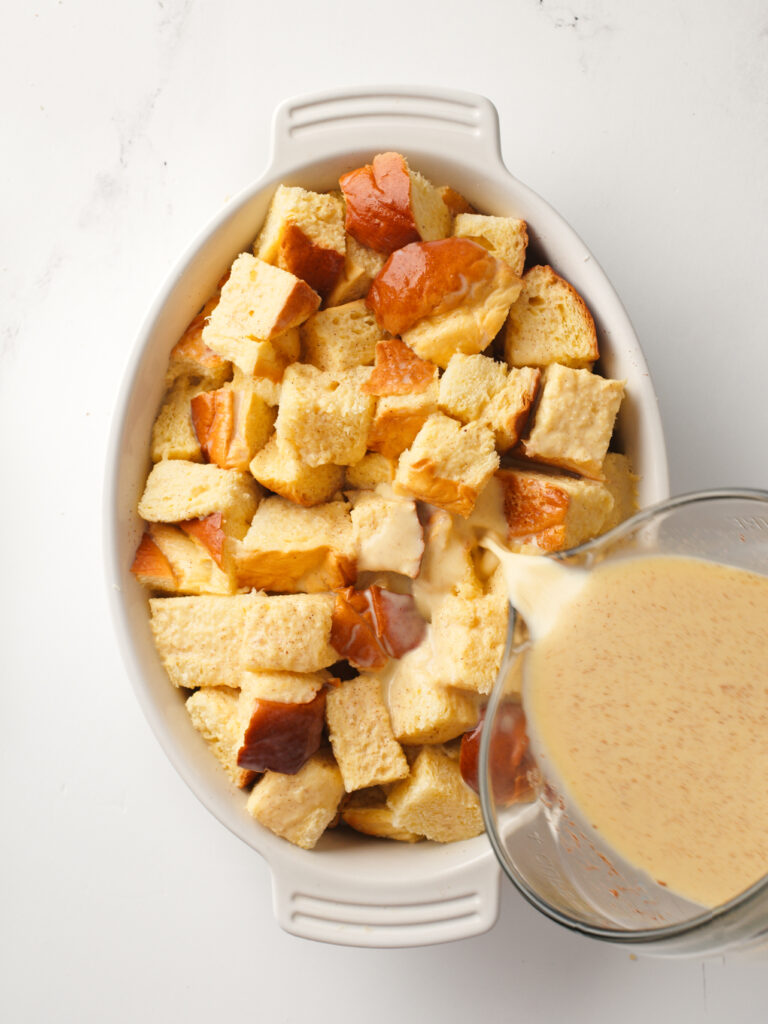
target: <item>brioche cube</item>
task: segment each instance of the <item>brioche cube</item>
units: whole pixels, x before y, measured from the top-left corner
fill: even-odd
[[[467,355],[458,353],[453,356],[440,380],[439,391],[440,410],[464,423],[476,421],[493,430],[497,449],[503,452],[515,445],[526,423],[539,387],[540,371],[534,368],[509,369],[503,364],[481,354]]]
[[[232,369],[228,361],[205,345],[202,338],[203,330],[208,318],[220,300],[218,292],[192,320],[181,337],[172,349],[166,374],[166,386],[170,387],[179,377],[195,377],[204,387],[213,388],[221,386],[231,375]]]
[[[541,396],[535,412],[533,426],[522,445],[526,457],[576,472],[593,479],[602,479],[602,466],[612,435],[615,421],[624,393],[625,381],[605,379],[584,369],[574,369],[553,363],[543,371]]]
[[[385,255],[413,241],[442,239],[450,233],[451,215],[438,190],[418,172],[411,170],[405,157],[397,153],[388,152],[376,155],[371,163],[341,176],[340,183],[346,205],[346,229],[361,244]]]
[[[345,477],[345,484],[354,489],[374,489],[381,484],[389,486],[393,483],[397,467],[397,461],[375,452],[369,452],[358,462],[346,468]]]
[[[309,703],[314,700],[329,678],[326,673],[301,673],[281,671],[260,672],[245,669],[240,676],[240,711],[244,721],[249,721],[254,702],[260,700],[291,704],[300,704]]]
[[[238,366],[233,366],[232,386],[236,389],[246,387],[252,391],[255,396],[259,398],[268,406],[275,407],[279,405],[281,386],[280,382],[267,377],[256,376],[243,372]]]
[[[597,337],[593,319],[580,295],[549,266],[534,266],[524,275],[522,291],[510,310],[504,334],[504,356],[509,366],[545,366],[556,363],[573,368],[589,368],[599,355]]]
[[[379,494],[369,491],[360,491],[347,494],[352,504],[351,519],[358,571],[392,571],[412,578],[418,575],[424,548],[423,532],[414,501],[400,498],[386,498]]]
[[[346,250],[343,201],[336,195],[309,191],[302,188],[279,185],[272,198],[265,223],[254,245],[254,252],[257,257],[285,270],[306,282],[321,296],[326,297],[335,285],[344,267]]]
[[[246,340],[253,342],[271,341],[301,324],[320,306],[320,296],[297,276],[246,253],[242,253],[234,261],[227,281],[222,288],[220,299],[203,331],[202,340],[208,347],[226,356],[222,350],[228,343]]]
[[[420,841],[423,837],[404,828],[395,826],[393,819],[393,813],[382,797],[381,802],[373,803],[354,803],[344,807],[342,811],[342,820],[350,827],[356,831],[366,835],[411,843]]]
[[[240,788],[247,786],[255,777],[255,772],[238,767],[237,756],[243,740],[244,724],[240,714],[239,695],[237,690],[224,686],[212,687],[203,687],[192,694],[186,701],[186,707],[193,725],[201,734],[233,783]]]
[[[614,500],[613,507],[602,525],[600,532],[606,532],[632,516],[638,511],[637,487],[638,477],[633,473],[627,456],[619,453],[608,452],[603,463],[603,471],[605,479],[605,484]]]
[[[328,826],[336,816],[339,804],[344,794],[344,787],[340,771],[330,754],[322,752],[311,757],[296,775],[288,775],[268,770],[254,787],[248,799],[247,809],[256,820],[276,834],[305,849],[312,849]]]
[[[194,430],[202,448],[209,461],[224,469],[248,470],[251,459],[266,443],[275,420],[275,410],[257,395],[257,390],[250,382],[243,380],[236,386],[230,382],[220,389],[196,394],[191,401],[191,413]]]
[[[394,737],[387,708],[383,698],[381,681],[377,676],[362,674],[356,678],[342,683],[327,694],[326,715],[330,740],[347,792],[397,781],[408,775],[409,768],[401,747]]]
[[[438,411],[438,385],[436,380],[426,390],[409,394],[385,396],[378,399],[367,441],[368,448],[379,453],[388,459],[396,459],[410,446],[429,417]]]
[[[438,653],[428,637],[420,646],[409,652],[399,661],[389,683],[388,702],[393,733],[398,741],[404,744],[442,743],[452,739],[475,726],[479,717],[475,699],[467,694],[446,686],[438,675]]]
[[[518,278],[523,274],[528,238],[526,221],[509,217],[489,216],[467,212],[460,212],[454,219],[452,232],[454,236],[471,238],[483,244],[496,257],[505,261]]]
[[[331,627],[334,598],[332,594],[306,594],[266,595],[254,592],[247,608],[245,623],[242,633],[242,649],[243,666],[251,670],[266,671],[316,672],[338,661],[338,655],[330,643]]]
[[[239,687],[243,667],[242,642],[248,610],[254,599],[250,594],[229,596],[195,596],[154,598],[150,599],[151,627],[158,653],[171,681],[175,686],[189,688],[219,686]]]
[[[456,420],[437,412],[427,419],[409,449],[401,455],[395,480],[395,490],[466,517],[470,514],[480,492],[499,465],[493,434],[486,426],[474,423],[463,426]]]
[[[369,365],[374,362],[377,344],[384,336],[373,314],[367,307],[363,299],[321,310],[310,317],[300,328],[302,348],[302,361],[311,364],[320,369],[334,373],[355,367]]]
[[[179,459],[194,462],[203,462],[202,449],[193,425],[191,413],[191,401],[205,388],[200,384],[192,384],[186,376],[179,376],[173,383],[165,396],[159,413],[153,425],[151,438],[150,453],[153,463],[166,459]]]
[[[150,523],[148,535],[169,562],[176,582],[174,588],[162,588],[176,593],[193,595],[208,594],[234,594],[237,588],[235,576],[229,563],[218,564],[206,545],[177,526],[163,523]]]
[[[349,508],[345,502],[337,501],[306,508],[277,496],[264,499],[254,515],[249,530],[236,554],[237,576],[240,586],[283,592],[320,592],[348,585],[355,579],[355,544]]]
[[[307,364],[294,364],[286,370],[282,386],[281,400],[276,425],[276,433],[279,443],[289,443],[309,466],[316,467],[331,463],[341,466],[354,464],[363,457],[374,411],[375,399],[361,390],[370,373],[366,368],[354,368],[332,374]]]
[[[505,594],[488,593],[480,596],[447,595],[435,610],[432,621],[435,648],[440,652],[440,667],[441,679],[444,683],[484,695],[489,694],[498,675],[507,638],[509,604]]]
[[[438,509],[432,513],[425,527],[425,548],[418,577],[413,581],[412,592],[419,613],[428,621],[432,621],[436,608],[449,595],[480,596],[483,592],[483,587],[477,575],[472,555],[474,540],[469,531],[456,529],[457,524],[449,513]]]
[[[166,460],[155,464],[150,472],[138,509],[139,515],[147,521],[169,523],[201,518],[216,512],[221,512],[229,526],[229,532],[242,538],[257,507],[260,491],[252,476],[235,470],[225,470],[213,465],[203,465],[183,460]]]
[[[344,267],[341,274],[326,300],[327,308],[365,297],[373,280],[383,268],[386,257],[374,250],[361,245],[353,236],[346,234],[346,253]]]
[[[496,479],[502,486],[505,517],[507,522],[507,545],[511,551],[529,554],[566,550],[600,534],[613,508],[614,500],[605,483],[525,469],[508,468],[497,471]]]
[[[331,464],[311,466],[303,460],[291,444],[281,442],[275,434],[266,445],[254,457],[250,465],[251,474],[265,487],[291,501],[304,506],[309,507],[329,501],[340,489],[344,480],[344,468]]]
[[[495,260],[495,272],[486,286],[467,296],[467,300],[456,307],[424,317],[410,327],[402,331],[401,338],[420,356],[445,369],[454,353],[474,354],[481,352],[489,346],[503,325],[511,306],[519,296],[521,288],[520,279],[501,261]]]
[[[477,212],[474,208],[462,194],[450,186],[441,186],[438,190],[451,215],[455,218],[460,214],[473,214]]]
[[[148,532],[144,532],[136,552],[130,571],[141,584],[147,588],[165,593],[176,593],[178,588],[178,581],[167,558],[151,538]]]
[[[464,782],[457,761],[439,749],[424,747],[413,763],[409,777],[392,789],[386,801],[393,814],[393,824],[424,836],[436,842],[451,842],[475,837],[483,831],[483,819],[479,798]]]
[[[270,340],[254,340],[247,338],[220,339],[215,342],[218,351],[225,355],[238,370],[247,377],[260,378],[277,383],[281,381],[286,366],[298,359],[300,352],[300,333],[298,328],[292,328]]]

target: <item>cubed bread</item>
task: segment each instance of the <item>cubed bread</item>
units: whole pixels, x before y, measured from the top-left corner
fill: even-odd
[[[264,225],[254,245],[254,252],[257,257],[287,271],[306,282],[321,296],[326,297],[334,287],[344,268],[346,250],[343,201],[336,195],[309,191],[302,188],[280,185],[274,193]]]
[[[149,589],[163,593],[176,593],[178,589],[178,581],[167,558],[152,539],[149,533],[145,532],[142,537],[136,551],[130,570],[140,584]]]
[[[505,518],[507,522],[507,546],[513,551],[530,554],[566,550],[600,534],[613,508],[614,500],[607,486],[602,482],[580,479],[562,474],[552,474],[519,468],[506,468],[498,471],[495,478],[502,486]]]
[[[452,739],[475,726],[479,717],[475,699],[468,694],[446,686],[438,675],[440,668],[438,662],[439,654],[428,637],[420,646],[409,652],[399,661],[389,681],[388,701],[393,732],[397,740],[402,744],[442,743]]]
[[[348,487],[355,489],[373,489],[382,484],[389,485],[393,483],[397,467],[397,461],[375,452],[368,452],[359,462],[347,467],[345,474],[345,482]]]
[[[223,287],[220,300],[203,331],[203,342],[211,349],[238,366],[245,374],[280,380],[286,365],[298,358],[300,345],[298,328],[320,305],[320,296],[296,276],[244,252],[233,263],[229,279]]]
[[[390,338],[377,341],[375,352],[375,365],[364,386],[365,392],[380,397],[410,395],[429,391],[438,381],[438,369],[434,364],[417,356],[400,338]]]
[[[504,323],[510,307],[520,293],[521,282],[504,261],[496,259],[480,244],[465,238],[448,238],[435,242],[411,244],[394,252],[372,285],[366,300],[381,327],[393,335],[399,335],[420,357],[445,368],[454,352],[479,353],[488,347]]]
[[[348,505],[341,500],[306,508],[276,496],[263,500],[253,517],[249,531],[239,546],[236,557],[238,585],[271,591],[316,593],[348,585],[355,579],[355,543]]]
[[[267,672],[243,670],[240,679],[240,707],[244,721],[249,720],[254,701],[259,700],[290,704],[304,704],[314,700],[330,677],[325,673]]]
[[[336,284],[326,299],[326,306],[330,307],[339,305],[363,298],[367,293],[373,280],[382,269],[386,259],[384,255],[362,245],[352,236],[346,234],[346,254],[344,268]]]
[[[254,457],[250,465],[251,475],[265,487],[291,501],[304,506],[309,507],[329,501],[340,489],[344,480],[344,468],[333,464],[310,466],[289,443],[280,444],[278,437],[274,435]]]
[[[176,583],[173,588],[161,588],[167,592],[192,595],[211,594],[233,594],[238,589],[233,569],[229,561],[218,563],[207,546],[197,537],[184,531],[180,526],[161,523],[149,523],[148,535],[166,558],[172,570]]]
[[[483,587],[477,575],[472,555],[474,539],[468,530],[460,529],[461,521],[455,521],[449,513],[438,509],[433,512],[425,526],[425,548],[418,577],[413,582],[412,592],[419,612],[428,622],[433,619],[435,610],[447,595],[461,595],[474,598],[483,594]]]
[[[189,688],[219,686],[239,687],[243,668],[242,643],[247,620],[247,612],[254,599],[252,595],[198,596],[150,598],[151,627],[157,649],[166,672],[174,685]]]
[[[347,495],[352,504],[351,518],[358,571],[389,571],[412,577],[418,575],[424,548],[423,532],[414,500],[399,498],[387,498],[372,491],[357,491]]]
[[[633,473],[627,456],[619,453],[607,452],[603,464],[603,469],[605,484],[614,500],[613,506],[601,528],[601,532],[606,532],[632,516],[638,511],[637,485],[639,478]]]
[[[477,211],[462,194],[450,186],[445,185],[438,188],[441,196],[453,218],[461,214],[475,214]]]
[[[593,319],[580,295],[549,266],[534,266],[524,275],[522,291],[510,310],[504,334],[504,356],[509,366],[545,366],[555,363],[574,368],[589,368],[599,355],[597,337]]]
[[[405,158],[398,153],[388,152],[376,155],[371,163],[342,175],[339,181],[346,205],[346,230],[362,245],[386,255],[411,242],[444,238],[450,233],[451,215],[438,190],[420,174],[410,169]]]
[[[488,216],[475,213],[463,212],[456,215],[453,224],[453,236],[468,237],[480,242],[496,257],[505,261],[518,278],[523,275],[528,238],[526,221],[508,217]]]
[[[400,394],[381,397],[377,401],[367,441],[368,448],[391,460],[397,459],[414,441],[419,432],[429,417],[438,411],[438,385],[436,380],[425,390],[407,394]]]
[[[302,280],[293,274],[246,253],[241,253],[233,263],[228,280],[223,286],[219,302],[213,310],[203,332],[203,342],[215,351],[220,351],[227,341],[249,340],[255,342],[272,340],[304,322],[320,306],[320,296]]]
[[[412,843],[424,838],[404,828],[395,826],[393,822],[393,813],[382,796],[381,802],[373,803],[352,803],[344,807],[342,811],[342,820],[350,827],[360,833],[370,836]]]
[[[456,354],[451,359],[439,384],[439,404],[440,410],[464,423],[475,421],[483,424],[493,431],[497,449],[503,453],[516,444],[526,424],[539,387],[540,370],[526,367],[509,369],[502,363],[480,354],[470,355]]]
[[[438,368],[433,364],[420,358],[398,338],[382,340],[376,345],[376,364],[363,389],[378,398],[368,440],[368,448],[394,460],[411,444],[427,418],[437,410],[438,386]]]
[[[392,789],[386,801],[393,813],[393,824],[424,836],[436,842],[451,842],[474,837],[483,831],[483,819],[479,798],[463,781],[459,765],[455,760],[439,749],[424,746],[413,764],[409,777]]]
[[[488,593],[480,596],[447,595],[435,610],[432,621],[435,649],[439,652],[441,679],[444,683],[484,695],[489,694],[498,675],[506,643],[509,613],[509,604],[505,594]]]
[[[265,445],[271,433],[276,415],[275,410],[260,397],[252,383],[243,380],[236,386],[231,382],[214,391],[206,391],[196,394],[191,401],[191,416],[195,434],[207,459],[221,468],[247,471],[254,454]]]
[[[267,377],[254,377],[249,373],[244,373],[239,367],[233,366],[232,384],[235,389],[245,386],[252,390],[254,394],[269,406],[274,407],[278,406],[280,398],[281,386],[280,382]]]
[[[456,420],[437,412],[427,419],[409,449],[401,455],[395,480],[395,490],[399,493],[409,495],[465,517],[470,514],[480,492],[499,465],[493,434],[486,426],[474,423],[463,426]]]
[[[244,725],[239,712],[239,694],[237,690],[224,686],[212,687],[203,687],[192,694],[186,701],[186,707],[193,725],[201,734],[233,783],[240,788],[247,786],[255,778],[255,773],[237,766],[237,756],[242,742]]]
[[[605,379],[584,369],[573,369],[556,363],[545,368],[542,376],[541,395],[534,414],[533,427],[521,446],[525,456],[534,460],[563,468],[593,479],[603,479],[602,466],[612,436],[615,420],[624,395],[625,381]]]
[[[290,444],[308,466],[317,467],[331,463],[339,466],[352,465],[364,456],[376,400],[361,389],[371,371],[365,368],[354,368],[332,374],[307,364],[295,364],[287,369],[284,377],[276,428],[277,442]]]
[[[243,667],[257,671],[317,672],[338,661],[338,655],[330,643],[334,596],[330,594],[305,594],[267,595],[254,593],[248,606],[242,635],[243,653]]]
[[[204,344],[202,336],[205,323],[220,299],[218,293],[206,303],[200,312],[195,316],[171,351],[166,376],[166,386],[170,387],[177,378],[182,377],[194,378],[207,388],[215,388],[220,386],[231,376],[232,368],[229,362]]]
[[[216,341],[217,350],[225,354],[230,363],[248,377],[267,380],[277,384],[281,381],[286,366],[298,359],[300,352],[300,335],[299,328],[292,328],[270,340],[253,340],[249,338],[229,338]]]
[[[229,532],[243,537],[259,502],[260,490],[250,475],[234,470],[225,470],[213,465],[205,465],[174,459],[156,463],[150,472],[138,509],[139,515],[147,521],[170,523],[205,517],[219,511],[230,525]],[[236,523],[240,528],[240,533],[235,528]]]
[[[300,328],[302,362],[311,364],[320,369],[334,373],[355,367],[371,365],[374,361],[377,343],[385,337],[377,324],[374,316],[362,299],[351,302],[321,310],[311,316]]]
[[[321,752],[311,757],[296,775],[289,775],[268,771],[254,787],[247,802],[247,809],[258,822],[276,834],[305,849],[312,849],[328,826],[336,816],[344,791],[343,781],[338,767],[329,753]]]
[[[347,792],[398,781],[408,774],[409,768],[401,747],[394,737],[387,708],[383,698],[381,681],[377,676],[363,674],[332,689],[327,695],[326,714],[330,740]]]
[[[150,449],[152,461],[156,462],[166,459],[180,459],[193,462],[203,462],[203,455],[199,441],[192,422],[191,409],[192,399],[205,389],[202,384],[191,384],[187,377],[179,376],[174,382],[165,396],[159,413],[153,425]]]

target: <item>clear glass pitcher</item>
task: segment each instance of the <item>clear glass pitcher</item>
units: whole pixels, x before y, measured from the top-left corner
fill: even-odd
[[[616,855],[550,779],[538,778],[533,802],[507,806],[508,780],[500,777],[502,744],[508,748],[517,717],[510,714],[508,681],[524,670],[528,641],[521,639],[520,625],[512,608],[507,646],[502,668],[487,708],[479,759],[479,781],[486,828],[496,854],[507,876],[534,906],[560,924],[596,938],[635,947],[638,952],[679,955],[721,952],[725,948],[768,945],[768,863],[765,878],[726,904],[707,910],[674,894]],[[703,492],[671,499],[635,516],[606,535],[570,551],[550,556],[567,565],[588,569],[609,560],[646,555],[675,555],[704,559],[768,576],[768,492],[748,490]],[[753,798],[768,801],[768,778]],[[766,625],[766,654],[768,659],[768,621]]]

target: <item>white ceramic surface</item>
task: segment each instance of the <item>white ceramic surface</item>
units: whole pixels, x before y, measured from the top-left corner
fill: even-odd
[[[181,695],[171,687],[157,657],[148,626],[146,594],[128,571],[142,529],[135,509],[147,472],[150,429],[162,396],[164,367],[171,347],[237,253],[248,249],[263,219],[274,186],[280,182],[322,190],[334,187],[340,174],[385,149],[399,149],[434,182],[452,184],[482,211],[522,217],[528,222],[532,251],[555,266],[583,295],[597,322],[605,375],[626,378],[628,395],[620,416],[620,437],[640,477],[640,503],[645,506],[669,495],[665,449],[655,395],[640,348],[623,307],[599,266],[574,232],[541,198],[511,176],[501,160],[496,110],[488,100],[470,93],[398,86],[332,92],[286,101],[275,114],[270,165],[264,175],[230,204],[190,247],[161,289],[138,337],[115,415],[108,459],[105,516],[108,583],[120,645],[141,705],[167,755],[197,796],[221,822],[266,858],[272,868],[275,915],[283,928],[294,934],[330,942],[360,946],[424,945],[466,937],[489,929],[498,912],[499,869],[485,837],[451,845],[371,843],[338,833],[327,834],[314,852],[303,851],[270,834],[247,815],[244,796],[232,788],[189,723]]]

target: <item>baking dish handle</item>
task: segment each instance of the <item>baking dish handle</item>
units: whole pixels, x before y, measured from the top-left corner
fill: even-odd
[[[457,864],[452,872],[440,872],[440,877],[400,878],[395,883],[379,877],[374,880],[357,878],[351,873],[342,883],[337,872],[332,876],[319,869],[295,871],[285,865],[273,866],[273,900],[276,919],[284,930],[300,937],[342,945],[384,948],[419,946],[456,940],[484,933],[494,924],[498,914],[500,870],[488,850],[487,854],[467,864]]]
[[[502,166],[498,117],[495,106],[485,97],[467,92],[431,87],[384,86],[337,90],[289,99],[279,106],[274,114],[271,169],[275,172],[286,171],[342,152],[356,149],[370,155],[388,147],[415,152],[426,151],[437,156],[455,157],[457,150],[470,152],[482,163]]]

